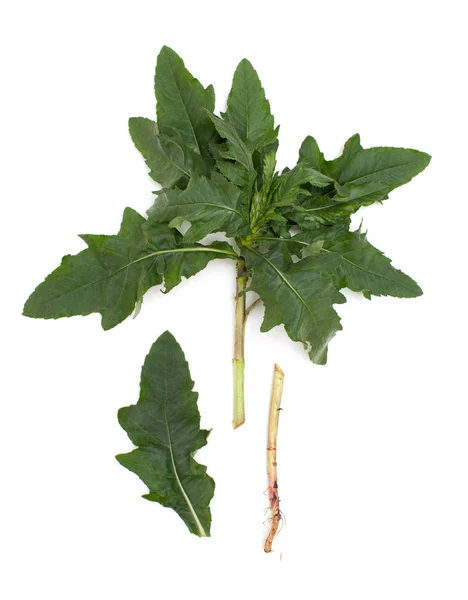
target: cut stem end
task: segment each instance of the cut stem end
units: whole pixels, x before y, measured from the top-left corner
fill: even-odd
[[[233,428],[235,429],[241,426],[245,421],[244,385],[244,359],[239,359],[233,358],[233,365],[234,387],[234,409]]]

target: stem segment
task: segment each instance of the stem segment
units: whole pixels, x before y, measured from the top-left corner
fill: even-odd
[[[271,552],[273,541],[277,533],[281,519],[280,502],[278,492],[277,469],[277,437],[278,431],[279,413],[281,409],[281,402],[284,378],[284,374],[278,365],[275,364],[270,409],[268,431],[267,456],[268,491],[271,515],[271,528],[265,543],[264,549],[267,553]]]
[[[246,314],[246,297],[245,293],[247,278],[245,274],[245,260],[239,257],[237,264],[236,294],[235,299],[235,338],[233,363],[234,377],[234,410],[233,427],[236,428],[242,425],[245,421],[244,388],[244,338]]]

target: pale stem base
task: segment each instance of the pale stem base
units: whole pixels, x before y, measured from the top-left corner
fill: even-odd
[[[234,410],[233,427],[236,428],[242,425],[245,421],[244,383],[244,359],[233,359],[234,394]]]
[[[246,298],[245,291],[246,287],[245,264],[244,259],[239,259],[237,266],[236,293],[235,300],[235,336],[233,366],[234,372],[234,410],[233,427],[236,428],[240,426],[244,423],[245,419],[244,389],[244,343],[245,331],[246,309]]]

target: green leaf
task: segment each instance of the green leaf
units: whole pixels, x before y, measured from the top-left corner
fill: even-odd
[[[325,172],[324,166],[325,162],[323,153],[321,152],[317,143],[315,139],[311,136],[307,136],[304,140],[301,146],[299,153],[299,161],[303,163],[311,168],[323,173]]]
[[[214,480],[206,473],[206,467],[195,461],[193,457],[197,450],[206,445],[209,431],[200,429],[200,416],[197,404],[198,393],[194,392],[188,364],[181,348],[170,332],[166,331],[155,342],[145,360],[141,373],[140,396],[138,404],[119,409],[118,415],[119,423],[137,448],[130,453],[117,455],[117,459],[121,465],[138,475],[150,490],[144,498],[175,510],[191,532],[202,537],[210,536],[211,515],[209,504],[213,496],[215,487]]]
[[[228,97],[226,114],[228,119],[234,126],[243,142],[251,152],[273,142],[277,137],[278,131],[274,129],[274,119],[270,111],[270,106],[256,71],[247,59],[243,59],[239,64],[235,72],[231,90]]]
[[[431,157],[425,153],[410,149],[386,147],[379,147],[367,149],[362,148],[359,135],[355,133],[345,144],[342,155],[333,161],[325,161],[315,140],[309,136],[304,141],[300,151],[300,159],[306,164],[324,173],[334,180],[339,201],[351,201],[360,200],[363,204],[385,199],[388,193],[397,187],[408,182],[428,165]]]
[[[189,71],[185,68],[183,60],[170,48],[164,45],[158,57],[155,78],[155,91],[157,102],[156,106],[159,130],[173,138],[173,131],[178,132],[188,147],[200,154],[208,154],[209,143],[215,134],[215,130],[205,109],[214,111],[214,91],[211,85],[205,90],[201,83],[191,75]]]
[[[276,167],[276,150],[273,150],[268,153],[264,155],[263,159],[262,182],[262,190],[264,190],[268,193],[272,186],[275,177]]]
[[[232,237],[248,234],[250,231],[247,216],[247,198],[242,191],[219,174],[213,173],[211,180],[201,177],[192,177],[186,190],[167,190],[159,196],[149,213],[151,219],[160,222],[168,222],[176,218],[180,218],[189,221],[191,225],[184,238],[187,242],[192,242],[202,239],[208,234],[221,231]]]
[[[284,216],[291,221],[298,224],[303,230],[311,230],[321,226],[334,224],[347,219],[354,213],[362,207],[368,204],[372,204],[375,200],[364,200],[366,199],[344,202],[338,202],[333,198],[327,196],[306,198],[302,203],[294,206],[286,207],[283,211]]]
[[[161,252],[157,257],[157,268],[164,276],[164,293],[168,293],[181,282],[183,276],[188,279],[205,268],[211,260],[219,258],[227,258],[236,259],[237,256],[230,244],[226,242],[214,242],[208,245],[188,243],[184,237],[177,229],[170,227],[165,223],[157,223],[149,220],[143,225],[143,230],[148,239],[148,243],[151,248]]]
[[[303,233],[293,237],[291,241],[300,243],[315,244],[321,241],[321,251],[339,259],[338,264],[329,272],[332,277],[337,288],[348,288],[354,291],[361,291],[369,300],[371,295],[378,296],[391,296],[403,298],[410,298],[420,296],[422,291],[415,281],[401,271],[394,268],[390,260],[379,250],[369,243],[365,234],[358,230],[350,233],[344,225],[327,228],[323,228],[313,233]]]
[[[129,131],[136,148],[141,152],[150,171],[150,177],[157,182],[164,188],[171,187],[180,180],[183,176],[190,176],[185,163],[185,158],[183,149],[175,141],[164,135],[159,133],[157,124],[149,119],[139,117],[129,119]]]
[[[140,305],[143,295],[150,287],[160,284],[166,276],[166,292],[179,283],[182,275],[188,277],[195,274],[214,258],[236,258],[236,253],[227,245],[203,246],[199,244],[187,244],[180,233],[164,224],[156,228],[151,224],[147,225],[144,218],[128,207],[124,213],[122,224],[118,235],[87,235],[81,236],[89,247],[75,256],[65,255],[60,266],[41,283],[26,302],[23,314],[30,317],[48,319],[100,313],[102,317],[102,327],[106,330],[112,328],[131,314],[135,307]]]
[[[267,219],[273,219],[277,216],[275,212],[275,207],[272,203],[272,198],[278,182],[278,175],[275,171],[276,167],[276,151],[273,150],[263,156],[262,174],[261,181],[261,190],[256,190],[251,200],[250,211],[250,223],[252,231],[255,232],[262,226]]]
[[[220,136],[226,140],[226,149],[220,149],[220,153],[223,158],[234,161],[243,167],[243,179],[247,182],[246,187],[250,188],[255,180],[256,174],[253,164],[252,157],[252,153],[247,147],[239,135],[234,126],[229,122],[210,113],[208,114]]]
[[[330,185],[331,181],[329,177],[310,167],[300,162],[293,169],[283,172],[280,177],[275,192],[274,203],[277,205],[292,205],[300,194],[306,194],[307,191],[301,187],[309,183],[316,187],[324,187]]]
[[[252,175],[249,175],[248,171],[239,163],[226,160],[217,160],[216,165],[223,176],[236,186],[247,190],[251,187],[253,179]]]
[[[340,320],[333,308],[333,304],[346,302],[344,296],[337,291],[331,279],[320,274],[323,267],[315,257],[305,258],[296,263],[293,262],[284,244],[279,241],[272,241],[268,244],[269,249],[265,254],[253,247],[245,249],[246,264],[252,272],[250,288],[258,294],[265,304],[265,315],[261,330],[268,331],[277,325],[284,324],[287,333],[292,340],[301,342],[307,347],[311,360],[318,364],[326,364],[328,344],[337,331],[341,329]],[[330,268],[333,262],[333,258],[327,262]]]
[[[185,163],[185,167],[190,176],[197,175],[202,175],[208,178],[215,167],[215,162],[211,154],[206,154],[202,155],[192,149],[188,146],[179,132],[175,130],[172,130],[172,135],[170,139],[178,144],[182,149],[184,153]],[[178,182],[176,186],[180,187],[180,182]],[[209,146],[211,147],[213,142],[210,142]]]
[[[355,134],[346,141],[342,154],[342,155],[332,161],[325,161],[324,168],[325,172],[331,177],[336,180],[339,180],[344,169],[356,154],[363,150],[360,141],[360,134]]]
[[[426,168],[431,158],[428,154],[410,149],[386,147],[379,147],[363,149],[357,134],[346,142],[342,156],[335,160],[327,163],[327,173],[337,180],[336,188],[338,193],[338,199],[347,200],[355,200],[359,199],[363,202],[370,202],[384,199],[390,191],[408,182],[415,176]]]
[[[410,149],[383,147],[379,147],[359,151],[354,154],[344,167],[338,180],[341,185],[352,186],[360,186],[371,183],[380,184],[385,187],[388,192],[408,182],[415,176],[426,168],[430,161],[430,156],[425,153]]]
[[[330,178],[309,167],[303,163],[299,162],[293,169],[284,171],[280,176],[276,176],[270,183],[267,179],[268,187],[255,194],[252,200],[251,209],[251,227],[253,232],[258,231],[267,221],[284,218],[276,211],[280,207],[294,205],[298,199],[311,194],[303,186],[309,183],[320,188],[330,184]],[[270,167],[266,164],[265,169]],[[269,155],[264,158],[268,159]]]

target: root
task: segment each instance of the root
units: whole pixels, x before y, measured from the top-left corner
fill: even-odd
[[[282,370],[275,364],[272,394],[271,399],[268,433],[267,456],[268,494],[269,496],[271,516],[270,515],[271,527],[265,543],[264,549],[267,553],[271,552],[273,542],[278,533],[280,525],[282,521],[282,513],[280,509],[280,501],[278,493],[277,466],[277,443],[278,425],[284,377]]]
[[[267,554],[272,551],[272,546],[273,542],[279,531],[278,531],[280,524],[282,521],[282,516],[281,512],[278,508],[271,517],[271,528],[267,538],[265,542],[264,550]]]

